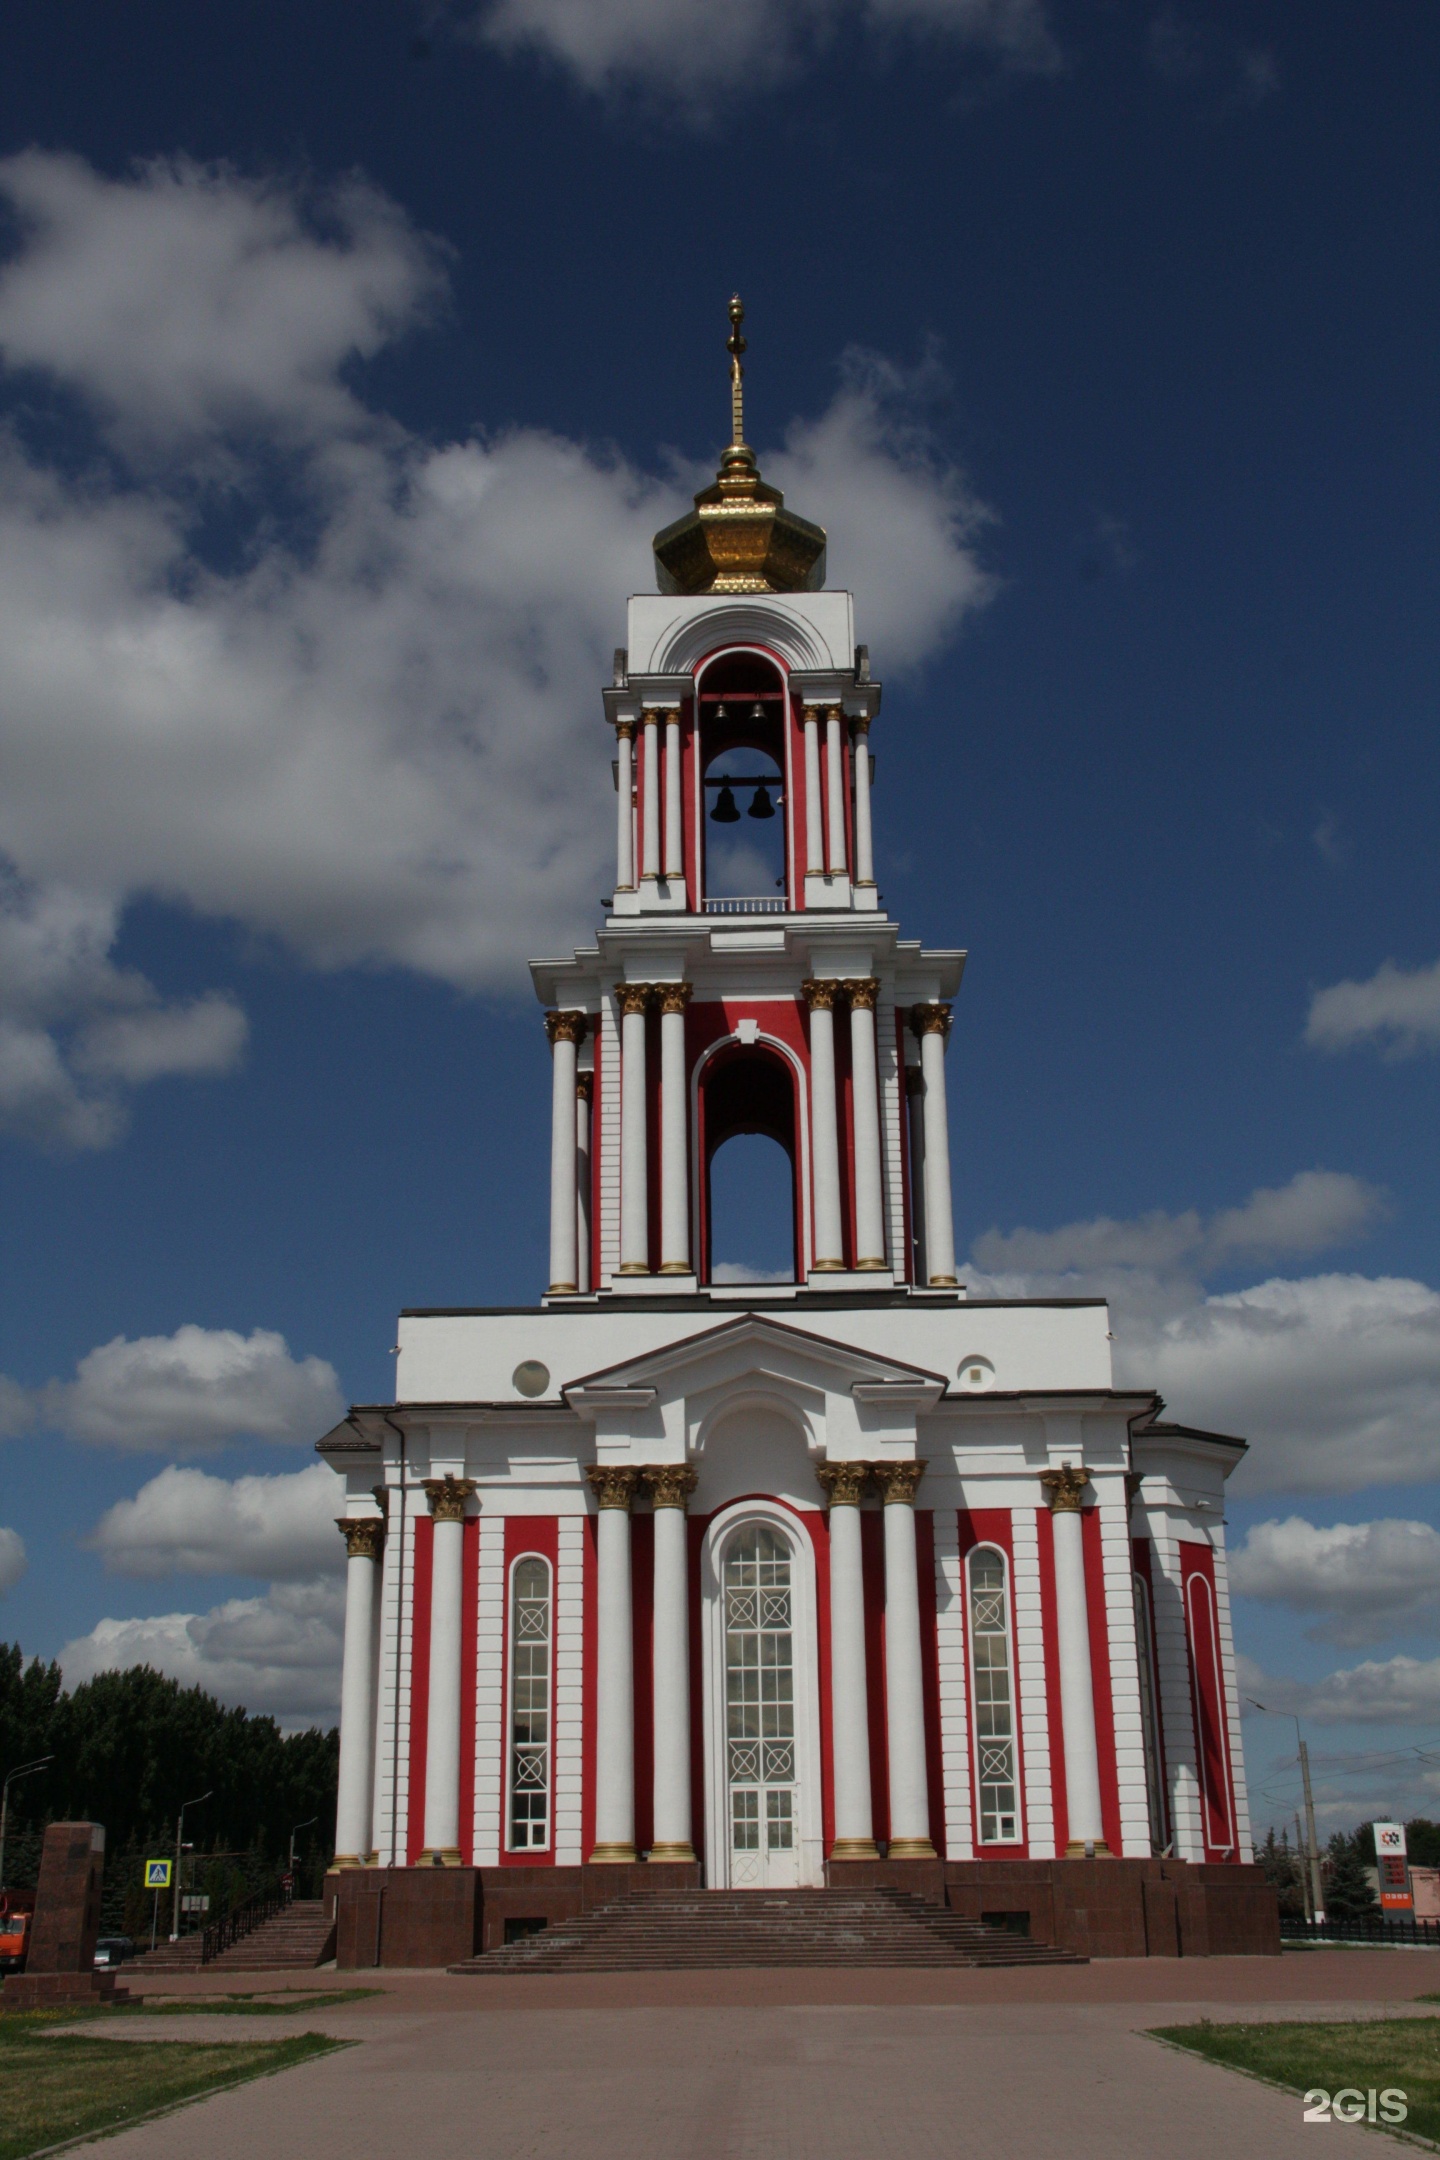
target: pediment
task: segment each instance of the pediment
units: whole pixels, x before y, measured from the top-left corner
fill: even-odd
[[[562,1387],[562,1395],[579,1411],[626,1401],[635,1407],[659,1397],[692,1396],[750,1377],[787,1381],[797,1387],[856,1396],[860,1400],[913,1398],[931,1399],[946,1386],[945,1376],[752,1312],[660,1348],[573,1380]]]

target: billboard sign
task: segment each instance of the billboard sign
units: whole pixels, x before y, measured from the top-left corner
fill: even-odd
[[[1397,1822],[1377,1822],[1372,1825],[1376,1852],[1380,1902],[1384,1913],[1413,1913],[1414,1906],[1407,1861],[1405,1828]]]

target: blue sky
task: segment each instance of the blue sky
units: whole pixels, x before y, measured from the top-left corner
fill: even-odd
[[[1260,1698],[1311,1717],[1331,1818],[1440,1805],[1423,1757],[1440,1739],[1440,1273],[1434,1097],[1440,990],[1434,835],[1437,785],[1436,21],[1430,9],[1060,0],[596,0],[100,6],[19,3],[0,41],[0,1113],[5,1219],[3,1630],[76,1671],[141,1653],[292,1718],[320,1713],[333,1694],[335,1592],[324,1496],[305,1449],[340,1399],[384,1397],[401,1304],[526,1301],[542,1288],[547,1056],[521,963],[583,932],[605,883],[609,787],[597,692],[647,545],[721,440],[725,297],[746,294],[750,434],[797,508],[825,522],[885,690],[875,811],[882,889],[909,934],[971,950],[951,1057],[958,1227],[976,1284],[1108,1291],[1126,1373],[1161,1384],[1174,1414],[1252,1435],[1231,1511],[1240,1639]],[[1260,1822],[1290,1799],[1286,1724],[1249,1727]]]

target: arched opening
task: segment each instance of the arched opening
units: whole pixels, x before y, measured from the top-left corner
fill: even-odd
[[[763,1045],[738,1045],[722,1050],[701,1069],[698,1092],[697,1136],[701,1166],[701,1280],[800,1280],[801,1269],[796,1080],[787,1060]],[[724,1148],[728,1158],[717,1176],[716,1158]]]
[[[697,692],[701,814],[701,890],[705,903],[747,903],[736,912],[783,911],[787,897],[784,737],[785,690],[779,669],[758,654],[741,652],[722,656],[704,669]]]

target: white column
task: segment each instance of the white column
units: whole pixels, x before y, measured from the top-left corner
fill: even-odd
[[[658,985],[661,1012],[661,1274],[688,1275],[692,1272],[689,1217],[688,1078],[685,1039],[685,1008],[692,989],[688,983]]]
[[[804,724],[805,790],[806,809],[805,854],[807,875],[821,876],[824,872],[823,808],[817,712],[807,707]]]
[[[831,875],[844,874],[847,867],[845,817],[845,780],[842,723],[840,708],[829,708],[827,715],[827,868]]]
[[[869,718],[862,716],[854,722],[853,758],[854,774],[856,885],[863,887],[874,887],[873,842],[871,808],[871,761],[868,745]]]
[[[829,1534],[833,1764],[835,1837],[829,1857],[833,1860],[875,1859],[870,1772],[860,1502],[872,1466],[864,1461],[818,1465],[817,1475],[829,1494]]]
[[[887,1266],[882,1181],[880,1123],[876,1054],[875,1007],[879,986],[874,978],[847,980],[844,985],[850,1007],[851,1061],[856,1223],[856,1270],[864,1271],[884,1270]]]
[[[1068,1830],[1066,1857],[1109,1854],[1103,1834],[1083,1546],[1082,1495],[1090,1473],[1066,1462],[1061,1469],[1040,1473],[1052,1513],[1056,1599],[1056,1617]]]
[[[367,1864],[372,1846],[373,1752],[375,1703],[376,1602],[379,1565],[384,1543],[384,1520],[379,1515],[340,1521],[348,1553],[342,1684],[335,1865],[340,1868]]]
[[[473,1481],[449,1476],[424,1481],[433,1521],[429,1672],[422,1865],[459,1866],[460,1703],[464,1516],[466,1499],[474,1489]]]
[[[665,842],[664,851],[665,877],[669,882],[684,883],[684,863],[681,778],[682,772],[680,714],[677,708],[666,712],[665,788]]]
[[[552,1136],[549,1290],[552,1294],[574,1293],[578,1287],[578,1249],[576,1115],[575,1110],[578,1045],[586,1030],[586,1015],[573,1011],[548,1011],[544,1020],[552,1050]]]
[[[652,1491],[654,1511],[653,1664],[654,1788],[652,1862],[693,1862],[692,1828],[687,1497],[696,1485],[696,1471],[685,1464],[650,1467],[643,1473]]]
[[[840,1194],[833,1019],[833,1002],[839,986],[835,981],[807,979],[801,986],[809,1011],[811,1120],[811,1171],[813,1194],[813,1237],[812,1272],[844,1271]]]
[[[904,1069],[908,1116],[909,1154],[909,1188],[913,1259],[913,1281],[923,1285],[928,1281],[927,1248],[925,1230],[924,1078],[921,1067],[907,1064]]]
[[[645,712],[643,718],[644,729],[642,783],[642,880],[658,879],[660,867],[660,796],[659,713],[652,709]]]
[[[617,722],[617,891],[629,892],[635,890],[634,832],[633,721]]]
[[[945,1080],[945,1045],[953,1009],[946,1004],[935,1003],[913,1007],[910,1024],[919,1041],[924,1088],[924,1180],[927,1280],[930,1286],[952,1286],[958,1282],[955,1259]]]
[[[621,1102],[621,1258],[618,1272],[622,1275],[649,1274],[649,1252],[646,1073],[646,1012],[651,993],[651,985],[626,983],[615,986],[622,1013]]]
[[[634,1734],[630,1506],[639,1471],[631,1467],[593,1465],[586,1472],[598,1501],[597,1542],[596,1789],[595,1843],[590,1862],[634,1862]]]
[[[583,1072],[576,1076],[575,1120],[577,1249],[576,1287],[579,1292],[588,1292],[591,1287],[592,1222],[591,1215],[593,1166],[591,1140],[593,1073]]]
[[[874,1464],[873,1471],[883,1498],[885,1565],[885,1647],[890,1826],[888,1858],[935,1858],[930,1834],[914,1498],[925,1465],[916,1461]]]

